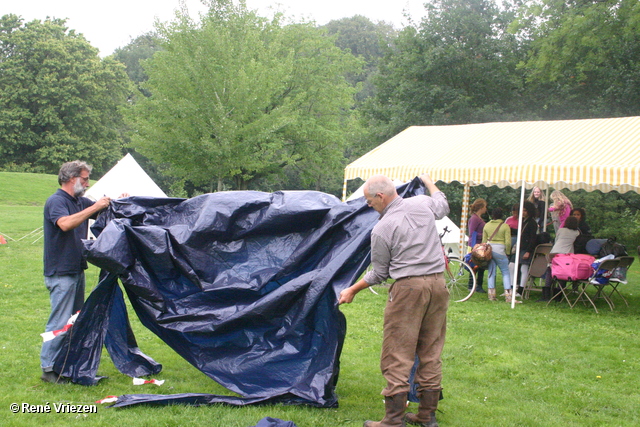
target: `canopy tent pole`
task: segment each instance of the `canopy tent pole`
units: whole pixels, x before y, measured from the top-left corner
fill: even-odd
[[[470,183],[466,182],[464,186],[463,195],[461,216],[460,227],[460,231],[459,250],[460,258],[463,259],[466,252],[465,249],[465,239],[468,220],[467,220],[469,208],[470,190]]]
[[[342,201],[343,202],[347,201],[346,200],[347,184],[347,180],[345,177],[343,184]]]
[[[546,231],[547,225],[547,218],[549,206],[548,207],[549,195],[549,188],[550,188],[547,184],[547,187],[545,191],[545,210],[543,218],[543,230],[541,231]]]
[[[525,192],[525,182],[523,178],[521,186],[520,207],[519,209],[518,228],[516,244],[515,261],[514,276],[512,280],[512,292],[511,309],[515,308],[515,303],[517,290],[518,286],[519,266],[520,244],[521,240],[522,228],[522,220],[523,208]]]

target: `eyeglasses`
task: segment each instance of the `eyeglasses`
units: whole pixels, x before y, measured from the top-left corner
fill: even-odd
[[[76,177],[82,180],[82,182],[86,183],[89,182],[90,177],[89,176],[85,177],[81,176],[78,176]]]
[[[371,206],[375,198],[380,196],[381,198],[381,193],[376,193],[373,197],[369,198],[370,197],[365,197],[366,202],[368,206]]]

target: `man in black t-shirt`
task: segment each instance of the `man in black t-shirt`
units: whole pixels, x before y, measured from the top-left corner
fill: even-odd
[[[82,196],[89,185],[89,177],[92,167],[84,162],[78,160],[63,164],[57,177],[61,188],[47,199],[44,209],[44,268],[45,284],[50,294],[51,312],[44,332],[59,331],[65,327],[71,316],[80,310],[84,301],[85,282],[84,273],[87,265],[82,255],[82,239],[87,238],[88,219],[94,217],[110,203],[110,197],[104,197],[95,202]],[[45,338],[41,352],[41,365],[43,372],[41,379],[46,382],[67,382],[53,370],[53,364],[60,350],[62,338],[56,336],[52,339]]]

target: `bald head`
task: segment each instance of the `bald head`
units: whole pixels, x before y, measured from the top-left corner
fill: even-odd
[[[383,175],[376,175],[369,178],[365,183],[363,190],[369,196],[374,196],[378,193],[381,193],[387,196],[392,196],[396,194],[396,189],[392,181],[387,177]]]
[[[387,205],[397,197],[396,189],[392,181],[387,177],[383,175],[376,175],[369,178],[365,183],[363,187],[363,191],[367,204],[379,212],[382,212]]]

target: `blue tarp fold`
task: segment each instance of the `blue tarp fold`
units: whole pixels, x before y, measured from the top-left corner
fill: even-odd
[[[337,294],[357,280],[370,262],[370,233],[379,216],[361,199],[343,203],[333,196],[313,191],[299,191],[268,193],[245,191],[208,194],[190,199],[164,199],[133,197],[116,201],[98,218],[92,230],[97,239],[85,242],[87,260],[102,269],[100,282],[88,298],[71,332],[64,337],[67,346],[57,359],[54,369],[78,384],[96,384],[101,349],[104,344],[119,371],[133,377],[157,374],[163,367],[139,350],[130,327],[119,279],[140,321],[200,371],[241,397],[196,394],[163,396],[155,395],[121,395],[116,405],[184,403],[197,404],[224,403],[235,405],[276,402],[331,407],[338,405],[335,390],[339,369],[339,358],[346,331],[345,319],[337,306]],[[399,189],[405,197],[425,193],[421,181],[417,179]]]

